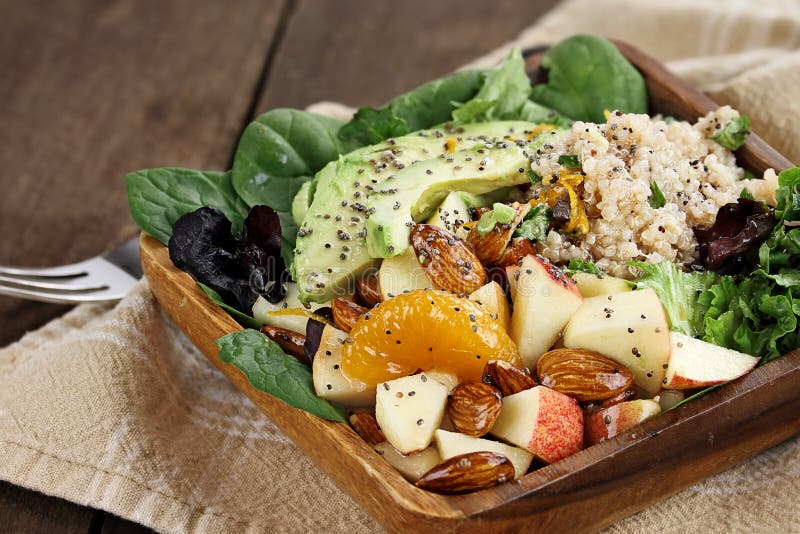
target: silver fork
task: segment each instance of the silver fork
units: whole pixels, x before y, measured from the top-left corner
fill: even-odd
[[[92,302],[106,302],[119,300],[135,285],[142,274],[139,258],[139,241],[137,235],[109,252],[84,261],[68,265],[46,268],[21,268],[0,265],[0,294],[20,298],[47,302],[73,304]]]

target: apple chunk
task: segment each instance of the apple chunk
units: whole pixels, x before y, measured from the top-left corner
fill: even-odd
[[[316,393],[321,398],[347,406],[354,407],[361,407],[372,406],[375,400],[376,389],[358,380],[349,378],[342,372],[341,367],[343,341],[348,337],[346,332],[326,324],[322,334],[319,347],[314,357],[312,368],[312,377]]]
[[[507,442],[528,450],[544,462],[553,463],[573,454],[582,448],[584,424],[581,408],[575,400],[561,393],[543,386],[538,386],[503,398],[503,405],[499,415],[489,433]]]
[[[664,308],[653,289],[635,291],[585,299],[570,320],[564,332],[563,340],[565,347],[589,349],[604,355],[627,367],[634,375],[635,383],[651,396],[655,396],[661,387],[670,354],[670,335]]]
[[[387,300],[404,292],[419,289],[432,288],[430,281],[418,260],[413,247],[409,247],[403,254],[390,258],[384,259],[378,272],[379,286],[383,300]]]
[[[601,273],[599,274],[594,274],[583,272],[577,272],[570,276],[575,281],[580,292],[584,298],[594,297],[594,296],[628,292],[632,290],[630,283],[623,279]]]
[[[587,445],[592,445],[613,437],[635,426],[660,413],[662,409],[657,401],[648,399],[640,399],[620,403],[589,415],[585,416],[585,441]]]
[[[583,299],[574,282],[557,268],[541,257],[529,255],[523,258],[519,269],[513,276],[513,282],[515,298],[511,326],[511,336],[517,345],[520,354],[526,367],[533,368],[541,355],[551,348],[574,313],[581,304]]]
[[[469,299],[478,302],[482,305],[492,314],[496,317],[497,322],[503,326],[508,331],[510,328],[511,314],[508,301],[504,292],[500,285],[495,281],[491,281],[474,292],[469,295]]]
[[[447,400],[448,387],[430,378],[424,373],[396,379],[378,384],[376,398],[376,419],[386,438],[400,453],[407,454],[422,450],[430,444],[434,432],[439,426],[443,417]]]
[[[665,378],[665,388],[672,389],[687,389],[712,386],[736,379],[746,374],[753,369],[760,359],[743,353],[708,343],[677,332],[671,332],[671,355]]]
[[[528,471],[534,455],[527,450],[495,441],[473,437],[458,433],[439,429],[435,433],[434,438],[442,461],[446,460],[459,455],[474,452],[481,452],[485,451],[498,453],[507,457],[514,467],[516,479],[522,476]]]
[[[384,442],[374,446],[374,449],[392,466],[399,471],[408,481],[415,482],[431,469],[442,462],[439,454],[435,447],[430,446],[421,451],[405,455],[399,452],[388,442]]]

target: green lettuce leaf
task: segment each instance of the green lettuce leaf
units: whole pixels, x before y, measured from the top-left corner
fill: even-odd
[[[202,171],[180,168],[157,168],[137,171],[129,174],[125,177],[126,190],[131,216],[140,228],[166,245],[172,234],[173,224],[182,216],[204,206],[220,209],[232,223],[232,228],[235,233],[239,233],[249,210],[248,206],[239,198],[232,184],[230,172]]]
[[[624,57],[614,45],[605,39],[590,35],[577,35],[560,41],[543,56],[542,67],[548,74],[548,82],[534,86],[531,95],[533,100],[562,114],[570,119],[600,123],[605,122],[604,110],[617,110],[630,113],[648,113],[647,93],[643,77]]]
[[[293,357],[284,353],[277,344],[258,331],[249,329],[226,335],[216,341],[221,361],[234,365],[244,373],[250,383],[257,389],[280,399],[289,405],[306,411],[328,420],[346,422],[346,414],[343,410],[316,396],[310,369]]]
[[[672,330],[680,332],[693,337],[702,334],[703,330],[702,317],[702,310],[698,305],[698,297],[716,282],[718,276],[711,272],[697,273],[686,273],[680,270],[671,262],[662,262],[655,264],[647,264],[643,262],[629,262],[629,264],[643,271],[643,275],[635,280],[636,289],[650,288],[655,291],[666,311]]]
[[[750,132],[750,123],[749,118],[745,115],[741,115],[728,122],[718,133],[710,138],[722,146],[731,150],[737,150],[745,141]]]
[[[795,221],[800,220],[800,167],[794,167],[783,171],[779,174],[778,179],[779,186],[776,195],[777,204],[775,214],[779,221]]]

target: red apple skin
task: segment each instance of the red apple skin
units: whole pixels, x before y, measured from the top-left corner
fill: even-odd
[[[727,380],[718,380],[714,381],[710,380],[702,381],[698,381],[675,375],[668,385],[669,389],[674,389],[681,390],[713,386],[727,382]]]
[[[600,411],[585,416],[584,439],[587,447],[614,437],[660,413],[660,405],[652,400],[639,399],[620,403]]]
[[[579,451],[583,446],[583,433],[584,423],[582,410],[576,400],[559,392],[543,386],[533,388],[539,391],[540,410],[536,428],[528,447],[538,458],[547,463],[554,463]]]
[[[548,260],[547,260],[540,256],[528,255],[532,259],[542,267],[550,279],[565,289],[573,293],[582,301],[583,299],[576,282]]]

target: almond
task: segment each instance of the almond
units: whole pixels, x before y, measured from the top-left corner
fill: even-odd
[[[331,303],[334,325],[341,330],[349,333],[355,323],[362,315],[368,311],[368,308],[362,306],[352,301],[338,298],[334,298]]]
[[[518,237],[513,239],[509,245],[505,250],[502,257],[498,263],[499,266],[504,267],[516,265],[527,255],[537,255],[538,252],[533,243],[527,237]]]
[[[297,357],[301,357],[303,362],[306,364],[304,347],[306,339],[305,335],[287,329],[271,326],[263,326],[261,332],[274,341],[287,353]]]
[[[487,235],[482,235],[477,229],[477,225],[473,227],[468,235],[467,241],[473,248],[479,259],[485,264],[491,265],[499,262],[503,258],[504,253],[512,238],[514,232],[525,216],[531,208],[529,203],[520,204],[516,202],[511,205],[517,213],[515,219],[509,224],[497,224]]]
[[[593,402],[584,404],[583,407],[584,414],[589,414],[597,412],[623,402],[637,399],[639,395],[637,390],[634,386],[625,390],[617,395],[601,401]]]
[[[591,350],[560,348],[544,353],[537,362],[537,375],[541,384],[574,398],[580,402],[592,402],[605,400],[616,396],[630,388],[633,382],[633,375],[630,370],[616,362]]]
[[[498,416],[502,405],[502,397],[500,391],[491,385],[480,382],[472,382],[459,384],[452,392],[448,404],[448,414],[453,425],[459,432],[474,437],[479,437],[488,433]]]
[[[477,290],[486,283],[486,273],[479,259],[471,249],[461,240],[451,233],[441,228],[426,224],[417,224],[411,234],[411,243],[430,282],[435,288],[463,295],[467,295]]]
[[[362,303],[368,307],[372,307],[381,302],[382,298],[377,275],[373,273],[358,279],[357,278],[356,293]]]
[[[363,412],[352,414],[349,419],[350,424],[360,437],[371,446],[377,445],[386,441],[386,439],[377,422],[376,418],[370,413]]]
[[[453,457],[443,462],[430,470],[417,481],[416,485],[421,488],[433,492],[447,494],[470,492],[491,487],[514,479],[514,467],[506,456],[492,452],[472,452]]]
[[[602,409],[608,408],[612,406],[620,403],[638,399],[639,395],[637,390],[635,387],[631,387],[614,396],[607,399],[603,400],[599,403],[599,407]]]
[[[496,386],[504,397],[535,387],[537,384],[534,378],[524,370],[514,366],[508,362],[500,360],[492,360],[487,363],[484,369],[483,376],[483,381]]]

